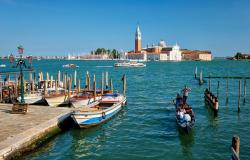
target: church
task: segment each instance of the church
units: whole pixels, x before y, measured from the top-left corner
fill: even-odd
[[[180,61],[182,60],[182,56],[181,52],[180,47],[178,44],[171,46],[167,45],[165,41],[161,40],[158,45],[156,45],[152,44],[151,46],[147,45],[146,48],[142,48],[142,46],[141,39],[142,41],[141,32],[139,26],[137,26],[135,36],[135,50],[133,51],[128,52],[127,57],[129,59],[133,59],[145,61]]]

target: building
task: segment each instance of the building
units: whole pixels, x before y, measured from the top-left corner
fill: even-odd
[[[180,50],[182,51],[182,55],[183,59],[188,60],[196,60],[207,61],[211,61],[212,59],[212,55],[211,51],[206,51],[194,50],[182,49],[184,50]]]
[[[141,39],[142,41],[141,32],[139,26],[137,26],[135,36],[135,47],[134,51],[130,51],[127,55],[128,59],[133,59],[147,61],[178,61],[182,60],[181,52],[180,50],[180,46],[176,44],[177,45],[172,46],[168,46],[165,41],[161,40],[158,45],[151,44],[153,45],[149,46],[148,44],[146,48],[142,48],[142,46]]]
[[[151,44],[153,45],[148,45],[144,48],[142,48],[142,44],[141,39],[142,41],[142,35],[139,26],[137,26],[135,36],[135,47],[134,51],[132,51],[128,52],[127,57],[129,59],[133,59],[145,61],[171,61],[192,60],[198,60],[211,61],[212,59],[212,55],[211,51],[190,50],[185,49],[181,49],[179,45],[178,44],[172,45],[174,46],[168,45],[165,41],[161,40],[157,45]]]

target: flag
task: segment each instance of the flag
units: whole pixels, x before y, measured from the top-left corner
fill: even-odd
[[[18,47],[18,52],[19,54],[23,54],[24,48],[21,46]]]

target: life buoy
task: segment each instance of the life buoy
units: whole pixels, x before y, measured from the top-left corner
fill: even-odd
[[[106,116],[104,111],[103,113],[102,111],[102,118],[105,119],[105,115]]]

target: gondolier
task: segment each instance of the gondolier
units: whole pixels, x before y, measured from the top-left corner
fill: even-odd
[[[192,90],[186,86],[188,85],[185,85],[184,89],[182,90],[183,96],[183,104],[186,104],[189,92]]]

